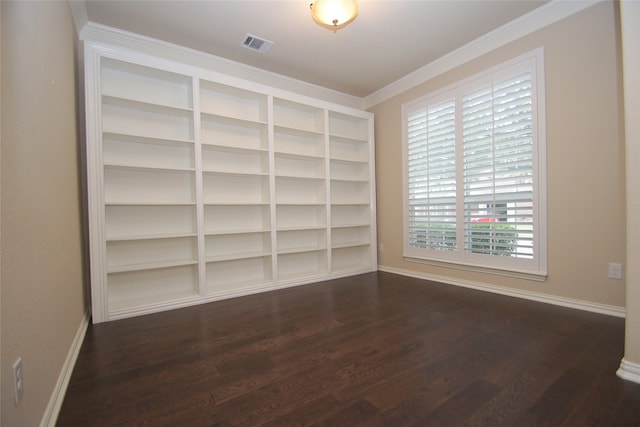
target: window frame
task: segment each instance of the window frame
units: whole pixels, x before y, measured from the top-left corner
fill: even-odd
[[[545,91],[543,49],[540,48],[471,76],[440,89],[403,104],[401,109],[403,180],[403,258],[407,261],[418,262],[473,271],[477,271],[541,281],[547,277],[547,237],[546,146]],[[522,73],[524,69],[531,72],[532,131],[533,221],[533,255],[532,259],[470,253],[464,249],[464,202],[462,132],[462,96],[489,84],[499,82]],[[408,125],[409,115],[451,99],[455,99],[456,205],[456,235],[458,244],[456,250],[437,250],[410,246],[409,168]]]

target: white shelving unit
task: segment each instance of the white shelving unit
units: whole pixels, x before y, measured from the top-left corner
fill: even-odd
[[[373,118],[369,113],[222,76],[213,77],[210,71],[98,44],[86,42],[87,147],[93,312],[94,323],[369,271],[377,269],[376,253]]]
[[[201,141],[202,145],[201,154],[203,173],[203,201],[206,214],[204,218],[205,236],[205,279],[204,295],[213,295],[272,283],[271,227],[269,210],[271,197],[269,172],[268,109],[268,96],[227,86],[209,81],[200,81]]]

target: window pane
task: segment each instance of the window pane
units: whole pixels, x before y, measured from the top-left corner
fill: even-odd
[[[485,87],[465,95],[462,100],[463,121],[464,193],[464,247],[467,252],[474,253],[522,258],[533,258],[533,149],[531,95],[531,74],[527,72],[512,78]]]
[[[409,238],[410,247],[450,251],[456,249],[456,169],[455,146],[455,104],[453,99],[410,114],[408,118],[408,138]]]

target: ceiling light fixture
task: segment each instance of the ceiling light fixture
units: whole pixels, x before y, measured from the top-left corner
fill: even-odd
[[[358,13],[358,4],[356,0],[315,0],[310,6],[311,13],[314,20],[318,24],[335,32],[344,27],[354,20]]]

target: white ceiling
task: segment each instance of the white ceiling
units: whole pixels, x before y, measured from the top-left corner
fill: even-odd
[[[214,1],[86,0],[87,17],[90,21],[187,47],[358,97],[365,97],[481,36],[545,4],[547,0],[432,0],[426,1],[384,0],[359,0],[360,12],[354,22],[335,34],[312,21],[309,10],[310,0],[256,1],[241,0],[229,1]],[[265,55],[242,47],[246,32],[275,43]]]

